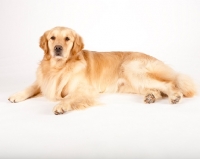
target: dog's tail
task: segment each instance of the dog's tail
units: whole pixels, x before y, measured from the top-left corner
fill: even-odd
[[[196,86],[192,79],[186,75],[182,74],[178,74],[178,75],[176,79],[176,86],[181,90],[182,94],[186,97],[193,97],[197,92]]]

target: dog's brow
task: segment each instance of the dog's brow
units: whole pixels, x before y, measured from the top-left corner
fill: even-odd
[[[58,37],[59,31],[57,30],[53,30],[55,31],[52,31],[51,35],[56,37],[57,35]]]

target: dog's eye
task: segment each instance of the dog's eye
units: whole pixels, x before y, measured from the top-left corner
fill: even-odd
[[[52,36],[51,39],[54,40],[55,40],[55,36]]]
[[[68,41],[70,40],[69,37],[66,37],[65,40]]]

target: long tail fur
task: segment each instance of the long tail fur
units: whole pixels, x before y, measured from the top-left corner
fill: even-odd
[[[185,97],[192,97],[197,93],[196,86],[191,78],[186,75],[182,74],[178,74],[177,78],[176,79],[176,84],[177,86],[181,91]]]

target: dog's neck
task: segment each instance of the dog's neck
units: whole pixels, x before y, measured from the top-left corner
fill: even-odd
[[[81,62],[85,63],[84,56],[83,58],[82,52],[78,52],[80,53],[76,53],[78,54],[74,56],[70,56],[67,58],[60,58],[50,57],[49,59],[45,58],[45,55],[43,59],[43,60],[47,62],[48,63],[49,63],[50,68],[53,69],[59,70],[65,67],[65,65],[69,64],[67,63],[72,63]]]
[[[66,59],[61,59],[51,58],[50,61],[50,67],[56,69],[62,69],[66,63]]]

